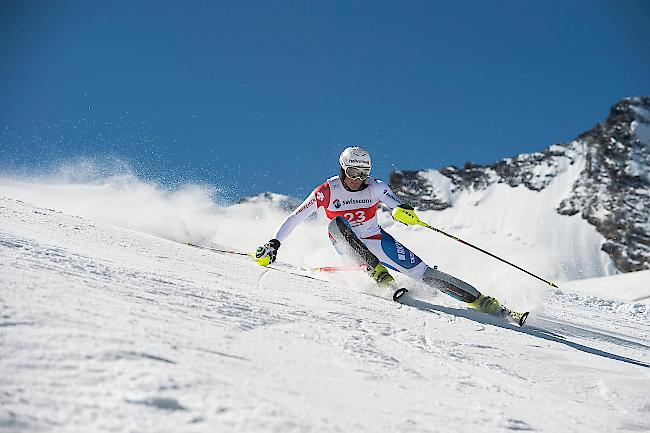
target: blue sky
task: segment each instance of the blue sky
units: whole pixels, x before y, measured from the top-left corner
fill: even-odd
[[[232,199],[268,190],[302,197],[337,170],[337,155],[346,145],[361,145],[372,151],[375,175],[385,179],[393,169],[437,168],[469,161],[484,163],[569,140],[605,118],[611,105],[624,97],[650,94],[650,7],[647,1],[413,1],[103,1],[2,1],[0,11],[0,168],[39,170],[79,156],[122,158],[130,162],[141,176],[166,183],[203,182],[225,188]]]

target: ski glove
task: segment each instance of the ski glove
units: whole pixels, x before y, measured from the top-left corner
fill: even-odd
[[[272,263],[276,261],[277,251],[282,243],[276,239],[271,239],[266,243],[262,246],[258,247],[255,254],[255,259],[258,264],[265,267]]]
[[[395,220],[400,222],[406,225],[415,225],[419,224],[420,220],[414,210],[412,206],[405,204],[401,204],[392,210],[392,216]]]

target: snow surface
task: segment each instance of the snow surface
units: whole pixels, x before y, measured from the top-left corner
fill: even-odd
[[[644,179],[650,184],[650,171],[648,168],[648,164],[647,157],[648,151],[643,149],[645,147],[650,146],[650,124],[641,122],[635,120],[631,124],[631,129],[637,137],[640,143],[640,146],[634,146],[629,160],[625,169],[627,175],[640,177]],[[642,110],[646,115],[650,114],[646,110]],[[649,116],[645,118],[650,118]]]
[[[636,119],[631,124],[631,128],[639,140],[646,145],[650,145],[650,111],[647,110],[638,106],[632,106],[632,108],[636,114]]]
[[[650,270],[641,271],[605,277],[564,282],[562,285],[563,289],[613,299],[619,299],[625,301],[636,301],[650,303]]]
[[[173,192],[136,179],[74,183],[43,179],[0,179],[0,431],[36,432],[141,431],[170,432],[254,431],[497,432],[512,430],[557,432],[650,431],[650,305],[610,299],[608,295],[576,294],[564,289],[543,290],[538,283],[514,284],[514,274],[491,259],[477,256],[437,235],[391,225],[383,214],[388,229],[411,242],[447,270],[500,292],[499,296],[523,303],[522,293],[542,294],[526,328],[520,329],[464,308],[460,303],[425,286],[413,285],[405,306],[362,293],[350,272],[325,282],[257,266],[247,258],[195,249],[174,241],[216,242],[248,250],[267,238],[285,214],[259,204],[216,206],[208,190],[190,186]],[[423,218],[535,268],[543,274],[575,254],[575,265],[591,265],[589,273],[607,273],[600,256],[589,251],[598,239],[570,216],[558,221],[526,194],[544,194],[516,188],[506,202],[499,185],[488,193],[458,197],[466,212],[424,213]],[[322,221],[301,226],[281,250],[280,260],[303,264],[329,264],[333,257],[324,235]],[[648,272],[609,278],[612,285],[624,277],[636,295],[646,293]],[[532,241],[529,230],[546,223],[550,230]],[[490,211],[481,218],[468,211],[476,201]],[[574,250],[549,251],[571,241]],[[550,186],[567,189],[568,181]],[[528,226],[518,227],[529,216]]]

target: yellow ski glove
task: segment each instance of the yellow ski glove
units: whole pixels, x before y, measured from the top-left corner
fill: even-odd
[[[406,225],[417,225],[421,222],[419,218],[411,206],[404,204],[402,204],[392,210],[392,216],[395,220],[400,222]]]
[[[255,261],[260,265],[266,267],[271,263],[275,262],[277,255],[277,251],[280,246],[280,242],[276,239],[272,239],[262,246],[258,247],[255,254]]]

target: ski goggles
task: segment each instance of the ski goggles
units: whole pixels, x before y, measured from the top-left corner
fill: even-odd
[[[346,176],[352,179],[357,179],[364,180],[369,176],[370,170],[369,168],[368,168],[346,167],[345,172]]]

